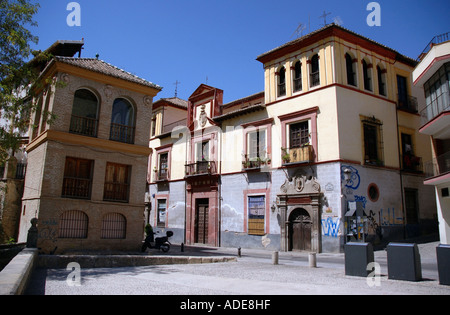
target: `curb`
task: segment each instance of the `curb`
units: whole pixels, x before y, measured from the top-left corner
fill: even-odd
[[[183,264],[200,264],[211,263],[234,262],[238,261],[236,257],[226,256],[204,257],[196,256],[153,256],[131,255],[39,255],[37,261],[37,267],[51,269],[59,269],[66,268],[69,263],[76,262],[83,268],[106,268],[129,267],[147,266],[156,265]]]

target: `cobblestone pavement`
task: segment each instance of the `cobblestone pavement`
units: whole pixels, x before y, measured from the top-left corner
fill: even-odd
[[[27,293],[32,294],[59,295],[87,295],[94,294],[105,295],[253,295],[285,295],[318,294],[329,295],[340,294],[377,295],[410,294],[426,295],[433,294],[450,295],[450,287],[438,284],[438,278],[433,266],[433,251],[423,245],[420,249],[424,268],[423,274],[424,280],[417,282],[400,281],[388,279],[385,261],[385,251],[376,252],[374,260],[382,265],[379,283],[375,283],[374,278],[368,280],[362,277],[345,276],[343,254],[317,254],[317,268],[309,268],[307,253],[280,253],[279,265],[272,265],[271,252],[243,250],[243,255],[234,262],[207,264],[173,265],[165,265],[138,267],[80,269],[80,286],[69,286],[66,280],[71,271],[63,269],[39,269],[35,271]],[[211,254],[236,254],[236,249],[211,249]],[[208,254],[208,250],[204,250],[201,255]]]

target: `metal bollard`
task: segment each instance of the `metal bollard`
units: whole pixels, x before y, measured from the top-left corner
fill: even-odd
[[[280,252],[276,251],[272,253],[272,261],[273,265],[278,265],[279,257],[279,253]]]
[[[309,263],[309,267],[312,268],[316,268],[317,266],[316,254],[315,252],[311,252],[308,257]]]
[[[241,247],[239,247],[238,250],[238,257],[241,257]]]
[[[184,243],[181,243],[181,252],[184,252]]]

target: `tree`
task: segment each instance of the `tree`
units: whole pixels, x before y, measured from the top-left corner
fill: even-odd
[[[33,83],[39,74],[39,69],[35,68],[40,59],[49,57],[41,53],[32,51],[31,47],[31,43],[37,44],[38,38],[31,33],[29,27],[37,26],[37,23],[33,20],[33,16],[37,13],[39,7],[39,3],[33,3],[33,0],[0,0],[0,145],[0,165],[4,163],[9,151],[18,149],[21,134],[28,129],[29,117],[33,106],[28,96]],[[33,55],[32,63],[28,60],[32,54]]]

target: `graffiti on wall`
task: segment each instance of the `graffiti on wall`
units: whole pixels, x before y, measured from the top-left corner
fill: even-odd
[[[322,225],[323,235],[337,238],[339,234],[340,224],[340,220],[339,218],[327,217],[326,219],[322,219]]]
[[[359,188],[361,180],[358,170],[355,167],[347,165],[341,165],[341,182],[345,182],[345,187],[349,190],[355,190]],[[347,169],[351,171],[350,178],[351,179],[347,180],[345,178],[344,170],[346,170]]]

